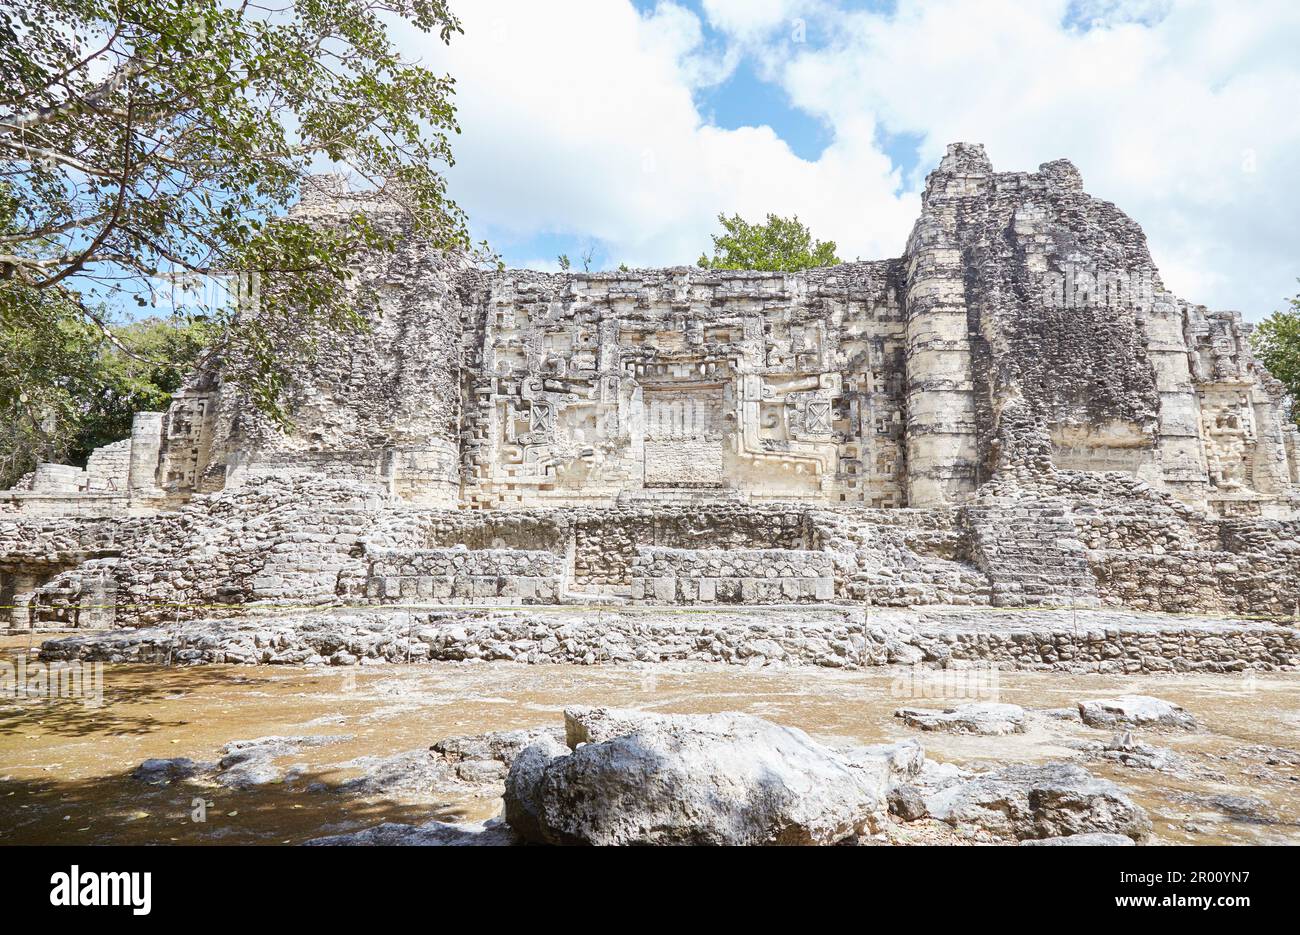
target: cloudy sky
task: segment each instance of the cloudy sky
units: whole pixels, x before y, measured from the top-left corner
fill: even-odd
[[[1066,155],[1081,169],[1088,192],[1115,202],[1143,225],[1167,284],[1185,298],[1260,318],[1300,289],[1300,71],[1294,42],[1300,34],[1300,3],[1279,2],[1124,2],[1120,0],[899,0],[895,3],[825,0],[452,0],[467,32],[447,48],[404,27],[396,35],[406,52],[456,77],[460,124],[452,193],[509,265],[554,269],[556,254],[594,251],[594,268],[692,263],[708,245],[719,211],[758,219],[767,212],[798,215],[847,259],[897,256],[918,210],[923,180],[951,140],[983,141],[997,169],[1024,170]]]

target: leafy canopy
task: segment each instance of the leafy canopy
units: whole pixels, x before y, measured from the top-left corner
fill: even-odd
[[[73,306],[47,302],[27,310],[17,323],[0,307],[0,488],[8,488],[41,460],[83,464],[93,449],[129,436],[135,412],[165,410],[187,374],[200,362],[213,336],[211,324],[167,318],[136,321],[114,329],[115,341],[110,341]],[[34,316],[40,317],[41,327],[32,327]]]
[[[1284,384],[1293,400],[1300,400],[1300,295],[1289,300],[1290,309],[1276,311],[1255,327],[1251,336],[1255,353],[1275,377]],[[1293,407],[1293,415],[1300,424],[1300,402]]]
[[[781,271],[795,271],[815,267],[834,265],[843,262],[835,255],[836,245],[833,241],[815,241],[809,230],[797,217],[783,218],[769,213],[764,223],[752,224],[737,216],[718,215],[724,232],[713,236],[713,258],[702,255],[697,262],[700,267],[710,269]]]
[[[78,430],[71,443],[70,460],[78,464],[95,449],[129,436],[135,413],[143,411],[166,411],[173,395],[204,357],[215,336],[212,325],[204,321],[186,321],[173,318],[149,318],[125,324],[117,332],[119,343],[100,340],[95,347],[90,381],[98,392],[82,401]]]
[[[132,300],[147,306],[156,287],[178,274],[227,277],[256,285],[257,309],[245,315],[223,300],[199,310],[221,329],[226,378],[242,384],[260,407],[276,416],[286,357],[312,351],[307,335],[320,328],[355,329],[363,325],[347,264],[360,251],[392,251],[399,237],[415,234],[444,249],[468,248],[464,215],[448,197],[442,168],[452,163],[449,135],[456,132],[451,79],[400,59],[388,38],[385,20],[396,15],[447,42],[461,27],[442,0],[48,0],[0,6],[0,291],[0,311],[12,340],[24,328],[34,348],[53,340],[51,319],[73,328],[75,318],[116,341],[103,310]],[[379,224],[356,212],[338,224],[311,223],[285,214],[321,165],[360,178],[362,186],[400,205],[401,224]]]

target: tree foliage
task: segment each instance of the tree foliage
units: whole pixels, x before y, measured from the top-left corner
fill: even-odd
[[[707,269],[721,269],[779,271],[794,271],[840,263],[834,242],[815,240],[808,229],[797,217],[783,218],[769,213],[762,224],[752,224],[737,216],[718,215],[724,233],[712,236],[713,258],[701,254],[697,265]]]
[[[135,412],[166,410],[172,395],[207,351],[214,336],[213,326],[203,321],[187,322],[171,318],[142,320],[115,327],[111,341],[74,306],[39,301],[11,322],[8,307],[0,308],[0,488],[7,488],[42,460],[83,464],[93,449],[129,436]]]
[[[93,370],[93,334],[74,305],[37,294],[33,289],[11,289],[7,301],[0,303],[0,488],[8,487],[39,461],[62,461],[67,455],[77,418],[78,399],[85,399],[92,390],[81,378]]]
[[[276,415],[287,341],[321,327],[348,329],[362,326],[347,264],[359,251],[390,250],[407,231],[445,249],[469,247],[463,214],[447,196],[442,168],[452,163],[449,135],[456,132],[451,79],[402,60],[389,41],[385,20],[395,14],[447,42],[461,27],[442,0],[52,0],[0,6],[0,292],[0,308],[10,340],[19,340],[15,329],[73,328],[77,319],[115,341],[103,310],[133,300],[145,306],[159,281],[178,274],[230,277],[260,283],[256,314],[238,314],[229,304],[214,302],[205,311],[232,351],[225,377],[245,385],[262,408]],[[351,174],[375,193],[400,205],[403,225],[381,225],[356,211],[339,224],[314,224],[285,215],[317,166]],[[48,331],[23,337],[35,347],[57,339]]]
[[[118,343],[100,340],[95,348],[91,381],[96,393],[82,400],[78,430],[71,443],[69,457],[73,463],[81,463],[94,449],[129,436],[135,413],[145,411],[166,411],[175,393],[209,350],[216,336],[210,323],[202,320],[186,321],[173,318],[150,318],[126,324],[117,331]]]
[[[1255,353],[1275,377],[1283,383],[1294,400],[1300,400],[1300,295],[1289,300],[1289,308],[1275,312],[1254,328],[1251,336]],[[1300,424],[1300,402],[1293,407],[1293,415]]]

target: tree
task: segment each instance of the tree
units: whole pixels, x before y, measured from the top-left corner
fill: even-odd
[[[361,251],[394,250],[400,237],[413,233],[446,250],[469,247],[463,214],[448,197],[441,168],[453,162],[448,136],[456,131],[451,79],[402,60],[390,43],[384,21],[395,14],[447,42],[461,27],[442,0],[40,0],[0,7],[0,298],[9,339],[20,340],[14,329],[41,329],[56,317],[65,330],[77,317],[112,342],[117,340],[104,311],[144,297],[159,279],[176,274],[212,275],[259,283],[257,312],[243,314],[221,302],[206,310],[226,346],[224,377],[245,386],[260,408],[278,416],[287,336],[303,338],[299,351],[310,354],[313,326],[348,330],[364,326],[347,264]],[[317,165],[352,173],[376,194],[400,206],[401,224],[381,224],[355,210],[339,224],[313,224],[285,216]],[[53,336],[36,334],[23,338],[39,345]]]
[[[1255,353],[1273,375],[1283,383],[1294,400],[1300,400],[1300,295],[1288,300],[1291,308],[1275,312],[1254,328],[1251,338]],[[1300,425],[1300,402],[1293,407],[1292,415]]]
[[[774,271],[795,271],[814,267],[834,265],[842,261],[835,256],[836,244],[832,241],[814,240],[809,230],[797,217],[783,218],[769,213],[763,224],[750,224],[737,214],[729,218],[724,215],[718,216],[725,233],[712,236],[714,256],[710,258],[702,254],[697,265],[707,269],[740,269]]]
[[[116,331],[119,342],[99,341],[91,381],[97,392],[82,403],[77,433],[71,443],[68,458],[71,463],[82,463],[94,449],[129,436],[135,413],[143,411],[166,411],[173,396],[207,353],[216,337],[212,325],[204,320],[182,320],[174,318],[149,318],[124,325]]]
[[[63,302],[57,293],[52,300],[28,290],[16,290],[7,302],[0,303],[0,488],[7,488],[39,461],[64,461],[78,422],[78,399],[86,399],[93,390],[80,377],[93,371],[93,349],[95,334],[72,303]]]
[[[8,488],[40,461],[55,461],[83,465],[93,449],[129,436],[135,412],[166,410],[172,395],[209,347],[213,326],[201,321],[189,322],[172,318],[137,321],[113,328],[115,340],[109,341],[100,329],[84,319],[77,307],[43,303],[14,325],[0,307],[0,488]],[[41,327],[32,327],[31,315],[41,315]]]

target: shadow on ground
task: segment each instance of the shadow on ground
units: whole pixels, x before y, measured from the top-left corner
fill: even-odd
[[[156,787],[133,779],[129,773],[71,781],[0,781],[0,845],[90,844],[297,844],[315,837],[357,830],[386,822],[417,824],[434,819],[453,822],[471,820],[465,810],[450,802],[399,802],[385,798],[364,799],[330,790],[336,778],[322,771],[297,774],[292,782],[274,783],[240,791],[200,780],[184,780]]]

